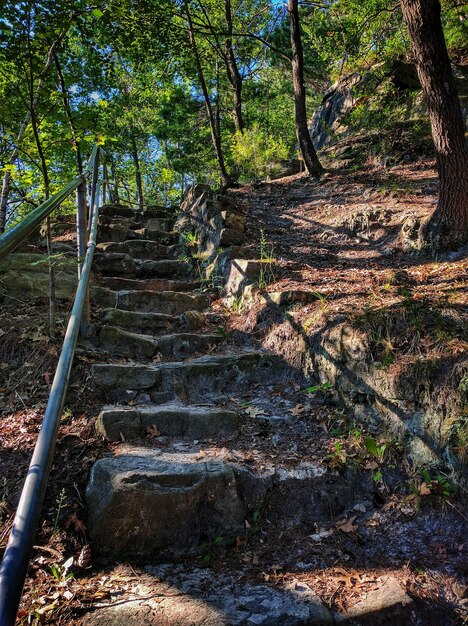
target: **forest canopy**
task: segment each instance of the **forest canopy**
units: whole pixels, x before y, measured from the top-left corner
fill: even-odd
[[[211,140],[214,131],[218,137],[226,175],[244,182],[272,174],[280,161],[295,157],[297,149],[294,119],[293,86],[290,73],[291,52],[287,6],[281,2],[262,0],[171,0],[51,1],[3,2],[0,21],[0,100],[0,158],[4,183],[8,179],[8,197],[2,196],[11,225],[71,178],[89,154],[95,141],[106,148],[109,174],[126,200],[165,203],[176,202],[193,181],[219,185],[220,169]],[[372,68],[384,73],[397,60],[411,58],[410,42],[399,2],[384,0],[326,0],[299,4],[308,110],[311,114],[332,82],[355,71]],[[457,56],[466,41],[466,22],[462,7],[445,0],[442,15],[446,41],[452,55]],[[213,118],[211,130],[206,96]]]

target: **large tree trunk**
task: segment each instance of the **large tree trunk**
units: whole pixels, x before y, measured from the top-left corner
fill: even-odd
[[[54,263],[52,256],[53,254],[52,243],[51,224],[50,215],[46,220],[46,234],[48,261],[49,279],[49,334],[51,338],[55,338],[56,328],[56,277]],[[31,123],[36,144],[40,160],[44,186],[44,194],[46,200],[50,195],[50,180],[48,171],[47,162],[40,138],[35,109],[31,108]],[[30,106],[33,107],[33,101],[31,98]]]
[[[232,87],[233,95],[233,117],[235,125],[237,131],[242,132],[244,128],[244,124],[242,112],[242,90],[243,84],[242,77],[239,71],[233,48],[232,38],[233,28],[231,4],[231,0],[225,0],[226,34],[226,65],[228,72],[228,77]]]
[[[72,140],[73,149],[74,148],[78,174],[82,174],[82,160],[80,143],[78,139],[78,136],[70,104],[69,94],[65,82],[58,55],[54,51],[54,58],[57,74],[61,89],[63,107],[65,112],[70,129]]]
[[[427,106],[437,158],[440,182],[440,189],[437,207],[425,230],[425,236],[434,248],[439,249],[456,248],[468,241],[468,152],[465,140],[460,104],[445,41],[440,18],[440,5],[438,0],[401,0],[403,13],[408,29],[419,78]]]
[[[190,39],[200,84],[204,98],[205,106],[209,121],[212,141],[214,146],[218,163],[220,174],[222,187],[227,188],[233,185],[233,181],[227,172],[224,161],[220,135],[217,130],[215,116],[212,108],[200,58],[196,41],[192,19],[189,8],[186,2],[185,8],[189,29]]]
[[[134,162],[135,170],[135,176],[137,189],[138,203],[139,209],[143,211],[144,205],[143,188],[142,181],[140,165],[137,146],[135,136],[132,132],[131,136],[132,156]]]
[[[288,6],[290,30],[292,53],[292,68],[294,92],[295,104],[295,113],[296,133],[300,149],[306,170],[310,176],[320,176],[323,171],[323,168],[315,151],[308,128],[306,106],[306,94],[304,80],[304,66],[298,7],[298,0],[288,0]]]

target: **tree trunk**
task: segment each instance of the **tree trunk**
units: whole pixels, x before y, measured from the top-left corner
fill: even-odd
[[[242,132],[244,128],[244,124],[242,112],[242,90],[243,84],[242,77],[239,71],[234,52],[232,41],[233,25],[232,21],[231,0],[225,0],[225,13],[227,29],[226,30],[226,64],[228,72],[228,77],[232,87],[233,95],[233,117],[235,125],[237,131]]]
[[[220,136],[217,131],[215,118],[211,104],[204,76],[195,36],[193,24],[189,8],[185,2],[185,10],[189,27],[190,41],[194,55],[198,75],[204,98],[205,104],[210,126],[211,136],[217,159],[220,172],[221,182],[222,187],[227,188],[233,185],[233,181],[227,172],[224,161]]]
[[[292,68],[295,104],[295,113],[296,133],[300,149],[306,170],[310,176],[320,176],[323,171],[323,168],[315,151],[308,128],[306,106],[306,94],[304,80],[304,66],[298,7],[298,0],[288,0],[288,6],[290,30],[292,53]]]
[[[111,163],[111,173],[113,184],[112,190],[111,201],[112,203],[119,204],[120,199],[119,196],[119,184],[118,182],[116,168],[114,160],[112,160]]]
[[[465,140],[460,104],[444,37],[440,16],[441,8],[438,0],[401,0],[403,13],[408,29],[419,78],[427,106],[437,158],[440,183],[440,189],[437,207],[426,227],[424,236],[435,249],[445,249],[459,247],[468,241],[468,152]]]
[[[49,215],[46,220],[46,234],[48,261],[49,279],[49,336],[54,339],[56,332],[56,277],[54,263],[52,256],[53,253],[52,246],[51,223]],[[44,194],[46,200],[50,195],[50,180],[45,156],[40,139],[36,116],[35,109],[31,108],[31,123],[36,144],[40,160],[44,186]],[[34,103],[32,98],[29,105],[33,107]]]
[[[70,129],[72,139],[72,143],[75,153],[78,174],[82,174],[82,162],[81,149],[70,105],[68,93],[59,60],[58,56],[54,51],[54,58],[57,74],[61,88],[62,100],[64,109]]]
[[[139,209],[143,210],[144,206],[144,202],[142,180],[137,146],[135,136],[133,132],[132,132],[131,136],[132,156],[135,168],[135,176],[137,189],[138,203]]]

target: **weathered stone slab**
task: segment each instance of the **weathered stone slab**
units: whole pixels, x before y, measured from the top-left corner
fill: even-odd
[[[136,265],[134,260],[131,256],[124,252],[109,252],[101,253],[97,252],[94,257],[93,268],[101,274],[114,276],[125,275],[134,275],[136,271]]]
[[[25,298],[47,297],[49,290],[49,279],[48,256],[45,254],[13,252],[0,262],[0,292],[7,296]],[[59,259],[55,259],[54,264],[56,271],[56,298],[61,299],[69,299],[74,296],[78,282],[77,263],[76,257],[70,257],[68,254]]]
[[[308,303],[316,301],[320,299],[320,293],[303,290],[286,290],[288,291],[276,292],[270,292],[258,295],[260,301],[267,303],[273,303],[279,305],[287,305],[297,303]]]
[[[169,259],[165,259],[161,260],[144,260],[137,263],[137,276],[142,278],[151,276],[164,278],[165,277],[174,278],[189,274],[191,270],[190,265],[185,261]]]
[[[214,407],[198,406],[187,406],[174,404],[151,406],[140,408],[134,407],[105,409],[99,415],[96,426],[99,432],[107,439],[111,441],[121,441],[122,436],[126,439],[145,435],[149,427],[155,426],[162,436],[167,436],[200,439],[230,435],[236,432],[242,422],[242,418],[235,412]]]
[[[122,277],[105,277],[99,282],[108,288],[118,291],[125,290],[132,291],[136,290],[157,291],[175,291],[188,292],[196,289],[200,287],[202,283],[193,281],[174,280],[158,278],[137,279]]]
[[[241,296],[246,286],[255,282],[258,278],[260,274],[261,262],[257,260],[233,259],[231,262],[229,274],[226,285],[226,291],[229,296]]]
[[[142,290],[138,291],[118,291],[117,308],[125,310],[138,310],[142,312],[152,312],[165,313],[171,315],[178,315],[189,310],[203,310],[209,306],[209,298],[202,294],[191,295],[186,293],[169,291],[161,292],[145,291]]]
[[[82,626],[129,626],[159,624],[166,626],[187,626],[187,615],[191,626],[327,626],[333,624],[333,617],[317,595],[307,585],[298,585],[290,589],[280,589],[264,584],[241,583],[243,572],[213,571],[205,567],[188,569],[171,564],[145,568],[150,576],[149,580],[141,580],[139,584],[148,586],[144,599],[119,603],[114,606],[99,609],[83,617]]]
[[[126,311],[114,308],[104,309],[101,315],[102,321],[106,324],[122,327],[132,332],[144,334],[153,334],[159,331],[171,328],[176,322],[176,317],[160,313],[143,313],[135,311]]]
[[[145,228],[148,233],[163,231],[168,232],[170,228],[171,223],[169,219],[161,218],[150,218],[146,223]]]
[[[157,344],[158,352],[164,357],[172,357],[178,359],[186,358],[198,352],[207,351],[212,347],[222,342],[223,338],[219,335],[200,335],[192,333],[179,333],[159,337]]]
[[[283,381],[292,378],[292,371],[285,368],[280,357],[259,352],[250,352],[241,354],[206,356],[181,362],[158,363],[154,365],[96,364],[92,365],[92,374],[96,383],[107,393],[111,390],[148,390],[152,393],[169,392],[173,398],[178,397],[187,402],[206,400],[208,393],[229,394],[234,390],[244,388],[251,383],[264,382],[266,375],[271,382],[278,380]]]
[[[100,330],[99,338],[101,345],[110,353],[131,358],[150,358],[157,352],[158,346],[157,340],[150,336],[134,333],[114,326],[106,325]]]
[[[100,215],[112,217],[125,217],[134,218],[139,214],[132,207],[120,204],[105,204],[100,209]]]
[[[177,245],[171,246],[163,245],[156,241],[150,240],[131,239],[121,242],[108,242],[98,244],[98,250],[105,252],[125,253],[134,258],[154,260],[152,259],[175,259],[183,250],[183,246]]]
[[[149,206],[142,212],[143,219],[149,220],[150,219],[165,218],[169,218],[172,216],[172,212],[165,207],[161,206]]]
[[[97,553],[118,556],[143,555],[147,557],[163,548],[170,548],[183,553],[207,539],[213,539],[219,535],[234,535],[244,528],[244,511],[237,494],[233,470],[218,460],[198,461],[196,455],[159,453],[137,448],[131,449],[117,457],[100,459],[93,466],[86,492],[88,507],[88,527],[92,544]]]

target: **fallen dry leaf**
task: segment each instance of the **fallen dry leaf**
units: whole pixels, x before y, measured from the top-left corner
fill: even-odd
[[[356,515],[348,519],[344,518],[344,519],[337,522],[336,525],[337,529],[340,530],[345,533],[355,533],[358,527],[358,523],[354,524],[354,520],[356,519]]]
[[[146,431],[148,436],[151,438],[157,437],[161,434],[157,426],[155,425],[150,425],[152,426],[147,427]]]
[[[305,408],[302,404],[298,404],[293,408],[288,410],[288,411],[293,417],[299,416],[304,412]]]
[[[248,415],[255,418],[256,417],[260,415],[266,415],[266,412],[262,409],[255,407],[252,406],[247,408],[246,407],[245,411]]]
[[[426,495],[431,495],[431,490],[428,486],[426,482],[424,482],[420,485],[419,490],[419,494],[423,496]]]

